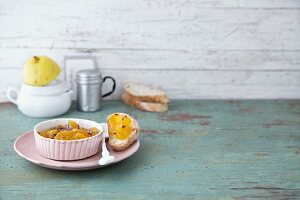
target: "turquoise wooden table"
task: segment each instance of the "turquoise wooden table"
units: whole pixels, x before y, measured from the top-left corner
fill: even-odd
[[[225,101],[192,100],[188,101],[171,101],[169,112],[157,114],[138,111],[117,101],[104,102],[103,111],[92,113],[84,113],[76,111],[75,106],[62,117],[88,118],[102,123],[108,114],[118,111],[128,113],[137,118],[142,129],[140,137],[141,145],[140,150],[130,158],[110,167],[94,170],[73,172],[52,170],[37,166],[18,156],[13,149],[13,142],[21,133],[32,129],[35,124],[45,119],[35,119],[24,116],[11,104],[0,104],[0,150],[1,154],[0,163],[0,199],[52,199],[189,199],[300,199],[300,101],[293,100],[287,101]]]

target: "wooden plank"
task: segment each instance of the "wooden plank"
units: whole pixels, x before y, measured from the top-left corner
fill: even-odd
[[[27,4],[22,1],[7,2],[0,5],[0,41],[0,75],[1,79],[0,92],[1,101],[5,100],[4,93],[8,85],[17,85],[21,83],[21,74],[20,70],[25,60],[32,55],[48,55],[61,63],[64,55],[94,54],[98,57],[101,69],[107,74],[113,74],[121,83],[128,79],[140,81],[148,78],[147,83],[163,87],[174,98],[298,98],[300,51],[299,3],[295,0],[253,1],[244,0],[186,1],[176,1],[164,0],[144,1],[132,0],[124,2],[116,1],[92,1],[87,4],[83,1],[75,1],[67,0],[63,2],[56,0],[44,3],[34,0]],[[121,87],[112,98],[119,98]],[[136,73],[138,77],[131,75]]]
[[[158,49],[154,50],[148,49],[94,49],[59,49],[23,48],[14,48],[12,49],[0,48],[0,70],[4,68],[22,68],[25,61],[27,61],[32,55],[46,55],[54,59],[59,64],[62,66],[64,55],[95,55],[98,59],[99,67],[102,69],[118,70],[122,69],[163,70],[169,69],[204,70],[300,70],[300,51],[266,51],[262,50],[248,51],[242,51],[238,50],[234,51],[220,50],[214,50],[210,51],[204,50],[193,51],[187,50],[178,51],[174,50],[162,50]],[[69,66],[76,65],[87,65],[90,63],[81,62],[77,61],[69,64]]]
[[[264,1],[254,0],[229,0],[225,1],[219,0],[210,1],[204,0],[192,0],[172,1],[168,0],[154,1],[146,1],[130,0],[126,2],[120,1],[91,1],[88,5],[83,1],[78,0],[74,6],[74,1],[70,0],[65,0],[63,3],[58,0],[54,0],[47,3],[49,9],[56,8],[58,13],[62,13],[64,10],[64,6],[72,5],[71,9],[65,10],[66,13],[72,13],[74,8],[81,9],[87,11],[94,8],[98,5],[102,6],[97,8],[100,11],[105,10],[105,8],[114,8],[113,11],[139,10],[156,9],[170,8],[171,9],[177,9],[181,7],[186,8],[207,8],[230,9],[296,9],[300,8],[299,2],[296,0],[268,0]],[[20,0],[17,0],[18,4],[19,5],[25,8],[33,8],[31,6],[42,7],[40,1],[36,0],[31,0],[32,4],[33,5],[29,5]],[[2,11],[15,5],[11,2],[6,2],[5,4],[1,5]],[[37,10],[38,13],[42,12],[41,10]],[[61,6],[57,8],[57,5],[61,5]]]
[[[160,114],[140,112],[117,101],[104,102],[103,108],[100,112],[90,113],[77,112],[74,107],[65,117],[86,118],[100,122],[104,121],[107,115],[116,111],[122,111],[131,114],[137,118],[142,129],[140,134],[141,148],[134,156],[115,165],[102,169],[89,171],[73,172],[51,170],[36,166],[19,157],[13,150],[13,141],[23,132],[31,129],[35,124],[44,119],[36,119],[26,117],[17,111],[12,104],[0,104],[0,117],[5,120],[0,120],[0,132],[5,133],[8,129],[10,134],[0,134],[0,193],[1,198],[9,200],[64,199],[187,199],[300,199],[300,159],[299,155],[300,149],[299,131],[300,125],[299,117],[300,109],[300,101],[195,101],[175,101],[171,102],[169,112]]]
[[[134,81],[149,84],[155,87],[159,87],[166,91],[170,98],[175,99],[195,99],[199,98],[203,99],[220,98],[300,98],[299,88],[300,82],[300,71],[253,71],[249,70],[241,71],[206,71],[172,70],[132,70],[128,69],[116,70],[103,69],[103,76],[108,75],[113,76],[117,81],[117,86],[115,94],[110,97],[116,99],[120,98],[122,91],[122,85],[128,81]],[[0,76],[1,83],[0,86],[0,93],[1,101],[6,101],[5,92],[8,86],[20,86],[22,79],[22,69],[7,69],[1,71]],[[103,90],[105,91],[109,91],[111,87],[111,83],[105,83]],[[74,89],[75,84],[74,81],[72,84]]]
[[[98,6],[77,4],[69,6],[70,2],[63,3],[53,2],[47,6],[47,14],[44,13],[43,4],[38,3],[29,5],[21,3],[2,8],[4,13],[0,19],[0,30],[6,30],[0,32],[1,48],[51,48],[58,49],[81,48],[85,49],[110,48],[162,49],[185,50],[213,50],[217,49],[226,50],[299,50],[300,43],[299,38],[299,9],[262,9],[228,9],[203,8],[190,4],[169,8],[167,4],[157,8],[156,4],[149,4],[150,8],[133,10],[127,7],[121,10],[114,4],[103,5],[102,10]],[[21,24],[19,19],[19,15],[23,16]],[[27,11],[34,10],[34,12]]]

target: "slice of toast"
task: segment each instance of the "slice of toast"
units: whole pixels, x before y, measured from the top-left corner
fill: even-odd
[[[163,112],[168,111],[168,104],[166,103],[158,103],[148,102],[140,101],[139,99],[132,97],[126,92],[122,95],[122,98],[123,102],[136,108],[144,111],[153,112]]]
[[[154,89],[146,85],[145,85],[138,83],[126,83],[124,87],[125,91],[126,92],[127,92],[129,97],[137,99],[143,102],[162,103],[168,103],[169,101],[169,100],[165,92],[162,91],[157,89]]]
[[[124,139],[119,139],[113,135],[109,134],[109,143],[113,150],[117,151],[121,151],[129,147],[132,143],[138,139],[139,133],[138,134],[139,127],[138,122],[134,119],[128,115],[126,115],[132,119],[132,123],[131,125],[132,127],[131,132],[128,138]],[[109,120],[108,120],[111,115],[107,117],[107,122],[109,130],[111,128],[110,125]],[[119,114],[123,114],[125,113],[121,113]]]

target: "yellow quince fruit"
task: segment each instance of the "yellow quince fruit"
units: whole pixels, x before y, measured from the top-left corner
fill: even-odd
[[[34,56],[31,58],[25,63],[24,68],[24,74],[23,72],[24,78],[24,82],[27,84],[35,86],[42,86],[50,84],[52,81],[56,79],[59,74],[60,74],[61,70],[60,66],[56,63],[51,58],[44,56]]]

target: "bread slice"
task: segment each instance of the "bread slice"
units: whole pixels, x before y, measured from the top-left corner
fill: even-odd
[[[151,112],[163,112],[168,111],[168,104],[166,103],[159,103],[145,102],[141,101],[138,99],[134,97],[131,97],[126,91],[122,96],[122,98],[123,102],[136,108],[140,110]]]
[[[117,151],[121,151],[127,148],[134,142],[138,139],[139,133],[139,126],[137,121],[128,115],[132,120],[132,130],[130,136],[126,139],[122,140],[112,136],[113,135],[109,135],[109,143],[113,150]],[[111,115],[107,117],[107,121],[108,127],[109,129],[110,127],[108,119]],[[122,112],[121,114],[123,114]]]
[[[167,103],[169,102],[169,100],[165,92],[162,91],[157,89],[154,89],[146,85],[145,85],[138,83],[126,83],[124,87],[125,90],[131,98],[135,98],[139,100],[144,102]]]

